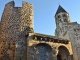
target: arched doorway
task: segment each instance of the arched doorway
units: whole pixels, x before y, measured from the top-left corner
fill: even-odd
[[[58,54],[57,56],[57,60],[62,60],[61,57],[62,56]]]
[[[63,46],[60,46],[58,49],[59,51],[57,56],[57,60],[68,60],[69,52],[67,48]]]
[[[36,56],[38,59],[39,60],[50,60],[50,53],[52,49],[50,48],[52,47],[45,43],[41,43],[35,46],[36,50]]]

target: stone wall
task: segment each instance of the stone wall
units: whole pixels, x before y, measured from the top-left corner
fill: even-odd
[[[25,35],[30,28],[34,29],[33,28],[33,5],[27,2],[23,2],[22,5],[22,7],[14,7],[15,4],[14,1],[12,1],[6,4],[2,15],[0,27],[0,42],[16,42],[16,60],[21,60],[19,59],[24,60],[26,60],[26,49],[27,49],[26,45],[27,41],[25,37]]]
[[[15,59],[16,47],[16,43],[12,42],[0,42],[0,60],[14,60]]]
[[[63,50],[60,51],[61,52],[62,51],[65,55],[64,56],[62,56],[63,60],[65,59],[67,59],[67,60],[73,60],[73,51],[72,50],[71,42],[68,43],[68,44],[59,43],[57,42],[57,43],[56,42],[50,42],[51,41],[41,40],[40,42],[39,39],[37,39],[35,38],[35,39],[31,39],[31,37],[32,35],[30,34],[30,36],[28,37],[29,41],[28,41],[28,58],[29,60],[39,60],[40,59],[43,60],[44,58],[46,59],[46,58],[48,58],[47,60],[57,60],[57,56],[59,52],[59,47],[65,47],[65,48],[63,48]],[[66,53],[63,51],[66,48],[68,50],[69,54],[68,53]],[[63,57],[67,54],[68,54],[67,56],[68,56],[68,58]],[[47,39],[46,37],[49,37],[49,36],[45,36],[45,38],[44,39],[46,38]],[[49,40],[51,40],[49,39]],[[46,46],[48,46],[46,47]],[[43,53],[41,54],[41,53]],[[55,37],[54,38],[55,38]],[[67,51],[66,51],[67,52]],[[61,54],[62,54],[62,53]],[[47,56],[47,57],[46,56]],[[49,57],[49,58],[48,57]]]

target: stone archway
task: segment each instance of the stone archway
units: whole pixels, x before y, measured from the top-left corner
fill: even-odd
[[[51,46],[47,45],[49,44],[43,43],[39,43],[41,44],[38,44],[35,46],[36,50],[36,56],[38,59],[36,60],[50,60],[50,56],[51,50],[52,52]]]
[[[67,48],[63,46],[61,46],[58,48],[59,52],[58,50],[57,60],[68,60],[69,54],[69,52]]]

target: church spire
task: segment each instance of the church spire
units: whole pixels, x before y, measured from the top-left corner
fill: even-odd
[[[59,6],[55,15],[55,17],[58,13],[63,12],[67,13],[66,9],[65,11],[59,4]]]

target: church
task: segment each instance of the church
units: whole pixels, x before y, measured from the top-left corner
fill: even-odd
[[[31,3],[23,1],[22,3],[22,7],[15,7],[15,2],[13,1],[11,1],[6,4],[5,5],[4,10],[2,14],[0,25],[0,60],[80,60],[80,32],[79,33],[80,28],[80,24],[79,24],[76,22],[71,22],[70,19],[69,13],[61,6],[59,4],[59,6],[56,12],[55,17],[56,27],[55,32],[55,36],[48,35],[40,33],[36,33],[34,30],[34,18],[33,20],[34,16],[33,5]]]

